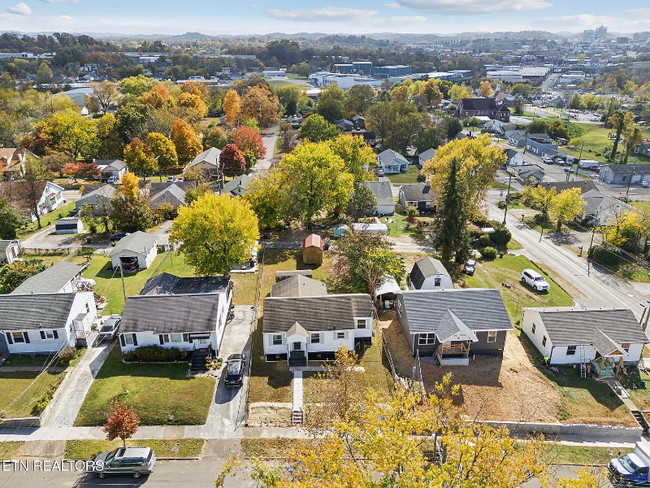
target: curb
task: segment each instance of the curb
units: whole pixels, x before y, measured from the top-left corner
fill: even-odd
[[[202,457],[157,457],[156,460],[159,461],[198,461],[202,459]],[[65,462],[69,462],[73,463],[79,461],[89,461],[86,459],[71,459],[63,458],[62,461]]]

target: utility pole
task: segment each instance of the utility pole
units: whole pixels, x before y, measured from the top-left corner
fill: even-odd
[[[588,278],[590,275],[590,257],[591,251],[593,244],[596,227],[595,224],[592,228],[592,233],[591,237],[590,244],[587,255],[588,273]]]
[[[125,284],[123,270],[123,264],[121,260],[120,261],[120,272],[122,285],[124,301],[126,304],[126,297]]]
[[[509,180],[506,198],[505,201],[505,207],[503,221],[503,225],[505,226],[506,224],[507,210],[508,210],[509,196],[511,185],[512,173],[509,173]]]
[[[629,192],[633,177],[635,175],[636,169],[636,162],[633,167],[633,171],[628,182],[626,193],[625,202],[629,201],[628,200],[628,196]]]

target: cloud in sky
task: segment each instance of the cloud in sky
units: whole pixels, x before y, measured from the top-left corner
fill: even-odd
[[[28,16],[32,14],[30,7],[26,4],[22,2],[21,2],[12,7],[7,7],[7,11],[12,14],[24,16]]]
[[[271,9],[266,12],[273,18],[285,20],[315,22],[332,21],[355,21],[364,19],[368,17],[376,16],[380,13],[376,10],[339,7],[326,7],[322,8],[317,8],[301,10],[289,9]]]
[[[442,0],[395,0],[399,5],[409,8],[443,14],[471,15],[480,14],[486,14],[500,12],[517,12],[533,10],[542,10],[553,6],[553,4],[546,0]]]
[[[609,15],[603,15],[583,14],[542,18],[534,22],[530,27],[539,29],[550,28],[554,30],[569,30],[573,31],[587,29],[592,29],[604,25],[608,27],[610,31],[632,32],[650,29],[650,9],[643,8],[623,11],[620,14],[616,13]]]
[[[80,3],[80,0],[42,0],[43,2],[51,4],[60,3]]]

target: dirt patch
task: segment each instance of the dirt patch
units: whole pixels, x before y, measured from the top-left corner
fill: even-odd
[[[248,410],[247,423],[249,427],[273,426],[282,427],[291,426],[292,403],[275,403],[259,402],[257,403],[251,403]]]

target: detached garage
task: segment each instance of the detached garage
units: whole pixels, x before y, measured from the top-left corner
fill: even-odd
[[[135,271],[148,268],[154,260],[157,254],[157,237],[141,231],[139,231],[121,238],[109,255],[112,261],[112,267],[118,270],[121,266],[124,271]]]
[[[55,230],[57,235],[68,234],[78,234],[83,232],[84,228],[82,220],[77,218],[65,218],[57,221],[55,225]]]

